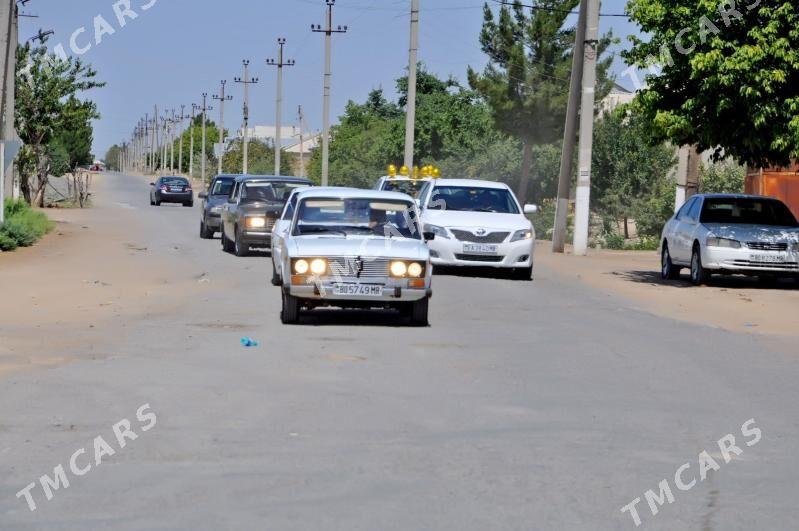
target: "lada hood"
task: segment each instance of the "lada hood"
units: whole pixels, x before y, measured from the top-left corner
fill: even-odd
[[[291,258],[302,257],[354,257],[399,259],[416,260],[426,262],[429,258],[429,249],[423,241],[405,238],[385,238],[381,237],[350,235],[346,237],[334,235],[307,235],[291,237],[289,245],[289,254]]]
[[[521,214],[504,214],[485,212],[475,212],[436,210],[427,209],[422,216],[422,222],[430,224],[450,228],[482,228],[490,230],[502,230],[513,231],[531,228],[531,222]]]

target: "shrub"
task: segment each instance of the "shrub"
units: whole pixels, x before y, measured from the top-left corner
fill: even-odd
[[[613,250],[620,250],[624,249],[625,245],[625,241],[624,236],[616,233],[606,233],[604,236],[605,248]]]
[[[12,250],[18,247],[24,247],[32,245],[53,228],[53,224],[43,213],[32,210],[24,201],[18,201],[6,200],[4,207],[5,213],[5,222],[0,229],[0,249],[4,251]]]

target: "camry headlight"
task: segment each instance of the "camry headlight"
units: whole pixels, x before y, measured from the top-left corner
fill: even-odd
[[[448,233],[446,229],[442,227],[430,224],[424,224],[424,232],[429,232],[433,233],[438,237],[448,239],[450,238]]]
[[[323,275],[327,270],[328,263],[325,259],[318,258],[311,261],[310,266],[310,271],[315,275]]]
[[[308,260],[303,259],[299,259],[294,262],[294,269],[295,273],[302,275],[306,274],[310,268]]]
[[[533,238],[533,234],[532,230],[528,229],[524,229],[516,231],[510,241],[512,242],[524,240],[529,240]]]
[[[390,271],[392,276],[397,277],[403,277],[407,274],[408,270],[407,263],[400,261],[395,261],[390,264]]]
[[[741,243],[738,241],[733,239],[716,237],[714,236],[709,236],[706,241],[706,245],[709,247],[715,247],[732,248],[737,249],[741,247]]]
[[[263,217],[248,217],[246,220],[246,224],[248,228],[264,228],[266,225],[266,219]]]

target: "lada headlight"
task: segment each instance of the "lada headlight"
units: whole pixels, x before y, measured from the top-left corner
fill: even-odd
[[[310,270],[312,274],[317,275],[323,275],[327,270],[328,265],[327,260],[320,258],[315,258],[310,263]]]
[[[246,220],[246,224],[248,228],[264,228],[266,225],[266,218],[262,217],[248,217]]]

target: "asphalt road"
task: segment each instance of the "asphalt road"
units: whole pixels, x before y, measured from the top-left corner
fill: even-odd
[[[107,175],[98,187],[96,217],[122,224],[128,242],[147,242],[150,260],[163,262],[173,277],[198,277],[198,292],[174,301],[173,310],[128,321],[85,346],[95,354],[54,368],[17,373],[0,379],[0,529],[382,530],[635,529],[632,518],[620,509],[638,497],[643,529],[798,529],[799,349],[771,350],[760,338],[659,318],[579,284],[564,284],[553,271],[538,268],[533,282],[463,276],[435,276],[430,328],[397,327],[397,315],[323,311],[296,327],[279,324],[280,292],[268,284],[272,267],[263,252],[241,260],[223,253],[219,242],[198,238],[199,208],[148,207],[147,182],[141,178]],[[675,488],[674,473],[685,462],[684,483],[699,477],[699,454],[705,449],[721,467],[687,491]],[[667,477],[675,500],[653,516],[643,493]],[[115,451],[82,477],[69,472],[70,458],[77,449],[79,470],[94,462],[97,435]],[[63,464],[70,484],[46,500],[39,478]],[[120,448],[111,425],[127,417],[137,438]],[[726,464],[716,441],[731,433],[742,452]],[[750,448],[740,426],[753,417],[762,439]],[[146,402],[158,422],[146,433],[135,412]],[[33,481],[34,512],[15,494]],[[242,348],[242,335],[261,341],[257,348]],[[204,278],[214,289],[199,289]]]

